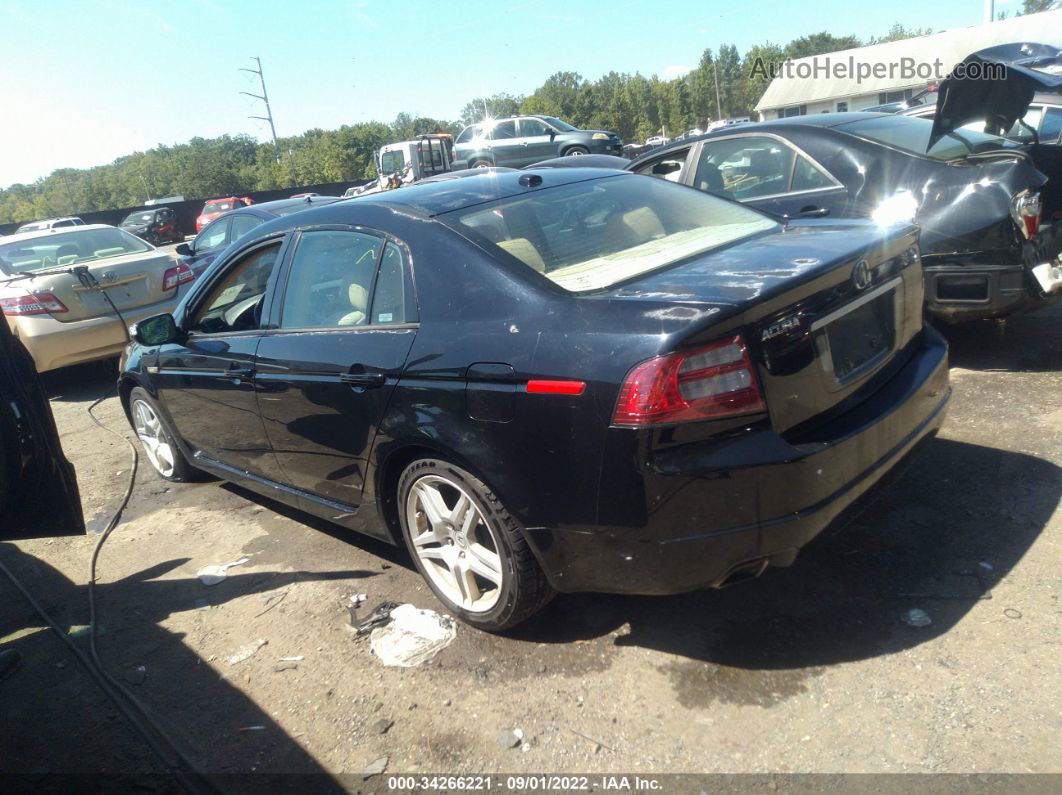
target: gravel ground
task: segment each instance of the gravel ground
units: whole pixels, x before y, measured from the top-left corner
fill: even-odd
[[[503,638],[460,626],[455,642],[419,669],[385,668],[353,633],[344,603],[355,592],[369,595],[363,615],[383,599],[439,608],[404,552],[352,534],[226,484],[167,485],[143,463],[126,517],[102,551],[99,590],[102,659],[166,725],[199,769],[212,772],[357,774],[384,756],[388,772],[759,772],[877,773],[1062,772],[1062,511],[1062,313],[1061,308],[1009,322],[951,329],[954,398],[945,427],[857,519],[826,531],[793,566],[726,590],[663,598],[561,595],[537,618]],[[0,636],[25,657],[22,668],[0,683],[0,772],[32,772],[37,782],[63,771],[151,772],[159,766],[75,661],[5,580],[0,577]],[[77,468],[86,518],[97,531],[118,502],[130,468],[128,448],[92,424],[85,408],[112,384],[114,363],[66,369],[47,378],[65,450]],[[87,623],[86,580],[95,534],[0,545],[0,556],[69,628]],[[205,588],[194,576],[201,567],[246,558],[220,585]],[[111,397],[96,410],[103,422],[127,431],[120,405]],[[503,748],[502,732],[521,728],[527,747]],[[917,607],[932,621],[913,627],[902,618]],[[265,640],[250,658],[232,665],[230,655]],[[285,656],[303,656],[296,665],[279,665]]]

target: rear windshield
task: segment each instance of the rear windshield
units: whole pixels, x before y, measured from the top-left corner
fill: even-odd
[[[635,175],[618,175],[564,185],[480,205],[448,215],[461,229],[501,256],[510,255],[571,292],[581,292],[605,288],[764,231],[778,228],[777,222],[739,204],[661,180]]]
[[[203,213],[224,212],[233,209],[233,201],[209,202],[204,206]]]
[[[87,229],[57,234],[47,234],[37,238],[0,245],[0,269],[9,274],[31,272],[91,262],[134,253],[148,252],[152,249],[141,240],[120,229],[119,228]]]
[[[927,148],[933,124],[931,120],[913,117],[896,116],[870,118],[838,125],[837,130],[878,142],[914,154],[947,161],[963,158],[969,154],[1015,148],[1016,144],[1000,137],[971,130],[963,129],[942,137],[927,152]]]
[[[121,226],[135,226],[150,223],[153,219],[154,215],[153,211],[129,214],[122,222]]]

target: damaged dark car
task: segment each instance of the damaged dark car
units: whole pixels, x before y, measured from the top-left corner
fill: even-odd
[[[176,481],[210,473],[370,536],[405,546],[434,593],[450,611],[483,630],[504,630],[531,616],[557,591],[665,594],[730,584],[794,562],[798,551],[941,426],[949,399],[947,344],[922,318],[923,282],[917,226],[836,219],[777,219],[732,201],[620,171],[572,168],[541,172],[486,172],[314,208],[262,224],[220,256],[174,312],[141,321],[122,363],[120,393],[131,423],[158,475]]]
[[[972,130],[956,130],[937,136],[932,121],[907,116],[862,112],[793,117],[723,130],[675,144],[631,162],[628,170],[670,180],[790,218],[868,218],[881,223],[909,221],[920,225],[927,310],[937,321],[952,322],[1005,316],[1046,306],[1062,297],[1062,272],[1057,266],[1062,243],[1062,221],[1044,215],[1040,197],[1048,181],[1019,143]]]
[[[75,472],[62,450],[50,406],[32,357],[11,331],[6,322],[0,317],[0,540],[84,534],[85,528]]]

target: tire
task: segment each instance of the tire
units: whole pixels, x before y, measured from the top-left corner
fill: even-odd
[[[175,436],[162,417],[157,405],[144,389],[136,387],[129,394],[129,414],[145,455],[156,473],[162,479],[174,482],[189,482],[203,479],[203,473],[191,466],[175,442]]]
[[[548,604],[554,593],[522,534],[521,523],[506,510],[497,496],[480,480],[447,460],[425,458],[414,461],[404,470],[397,486],[397,503],[403,536],[414,562],[432,591],[448,610],[472,626],[494,633],[517,625]]]
[[[574,146],[565,151],[564,156],[576,156],[585,155],[589,154],[589,150],[585,147],[581,146]]]
[[[470,168],[478,168],[482,167],[486,168],[490,168],[494,167],[494,163],[490,161],[485,159],[480,158],[473,161]]]

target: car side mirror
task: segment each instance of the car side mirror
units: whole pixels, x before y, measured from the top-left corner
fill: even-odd
[[[175,251],[178,255],[187,256],[192,256],[193,252],[188,243],[182,243],[176,246]]]
[[[555,130],[551,129],[549,131],[549,135],[551,142],[555,139],[556,135],[557,134]]]
[[[174,318],[169,314],[161,314],[146,318],[134,324],[132,328],[132,336],[135,341],[144,346],[156,346],[175,341],[179,335]]]

